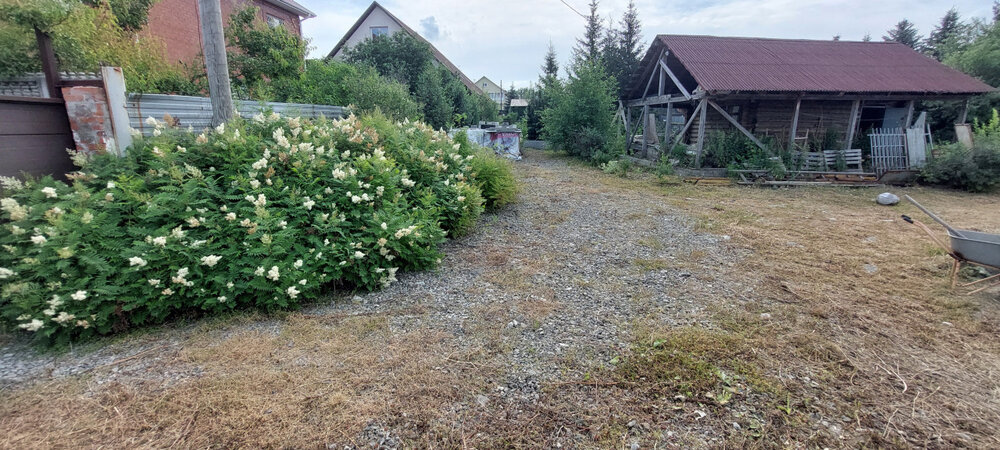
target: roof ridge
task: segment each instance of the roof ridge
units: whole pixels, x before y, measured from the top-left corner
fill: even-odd
[[[763,37],[730,36],[697,35],[693,34],[656,34],[657,38],[673,37],[696,38],[703,38],[720,40],[724,39],[729,40],[750,40],[773,41],[800,42],[835,43],[868,44],[895,44],[904,45],[894,41],[865,41],[843,40],[808,39],[800,38],[785,38]]]
[[[482,93],[482,91],[453,63],[429,41],[414,30],[387,9],[381,5],[376,0],[370,5],[328,55],[327,58],[331,58],[335,56],[337,52],[341,50],[349,38],[353,35],[368,16],[373,12],[376,7],[382,10],[389,18],[393,20],[405,31],[412,37],[427,44],[430,48],[432,54],[438,62],[447,67],[451,72],[457,76],[464,85],[472,91]]]

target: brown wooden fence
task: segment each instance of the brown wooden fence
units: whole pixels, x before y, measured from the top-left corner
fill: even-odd
[[[23,172],[38,176],[50,174],[62,179],[64,174],[76,170],[65,149],[76,148],[63,99],[0,96],[0,176],[19,176]]]

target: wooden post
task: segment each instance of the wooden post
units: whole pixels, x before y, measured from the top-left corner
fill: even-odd
[[[647,120],[649,112],[649,106],[647,105],[643,107],[641,119],[641,123],[643,130],[642,136],[641,151],[641,157],[645,159],[648,145],[647,141],[648,129],[647,125],[648,120]]]
[[[795,142],[797,135],[797,130],[802,99],[801,97],[796,100],[796,102],[792,122],[790,130],[788,151],[790,152],[795,150]]]
[[[51,38],[48,34],[35,27],[34,30],[38,47],[47,89],[48,93],[51,98],[62,98],[61,90],[59,87],[59,77],[57,58],[56,60]]]
[[[668,102],[667,104],[666,123],[664,129],[664,136],[662,145],[665,146],[670,142],[670,137],[672,129],[672,119],[673,111],[672,102]],[[661,153],[668,153],[673,149],[669,148],[661,149]]]
[[[858,117],[860,108],[861,100],[854,100],[852,103],[851,115],[850,116],[847,133],[844,146],[844,150],[847,150],[851,148],[858,126]]]
[[[964,101],[964,105],[957,122],[957,124],[965,124],[967,120],[967,116],[970,104],[970,99],[968,98]]]
[[[664,95],[665,91],[666,81],[666,75],[663,70],[659,70],[659,78],[658,95]]]
[[[209,88],[213,114],[212,126],[225,123],[232,119],[234,111],[226,51],[220,2],[216,0],[198,0],[198,8],[206,70],[209,83]]]
[[[625,130],[625,134],[626,144],[625,142],[626,154],[628,151],[632,134],[631,121],[631,106],[626,105],[624,111]]]
[[[701,168],[701,159],[703,151],[705,138],[705,131],[707,115],[707,98],[703,98],[700,103],[700,113],[698,131],[698,140],[696,150],[696,155],[695,168]]]
[[[905,119],[904,127],[904,131],[909,128],[912,121],[914,110],[915,100],[911,100],[907,102],[907,113]]]

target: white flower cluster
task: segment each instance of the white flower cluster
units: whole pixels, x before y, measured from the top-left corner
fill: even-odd
[[[129,259],[129,263],[130,267],[132,266],[136,266],[143,267],[147,265],[147,261],[139,256],[134,256],[136,257],[130,257]]]
[[[0,209],[8,213],[11,221],[17,221],[22,220],[27,217],[28,209],[26,206],[21,206],[14,198],[2,198],[0,201]]]
[[[194,285],[194,283],[186,279],[187,275],[189,274],[189,270],[186,266],[177,271],[177,274],[171,278],[171,281],[176,284],[180,284],[189,287]],[[163,294],[166,295],[171,295],[169,294]]]
[[[258,207],[263,207],[266,205],[267,201],[266,197],[262,194],[258,194],[256,198],[251,195],[247,195],[244,199]]]
[[[200,260],[203,265],[210,267],[214,267],[223,257],[216,255],[209,255],[201,258]]]

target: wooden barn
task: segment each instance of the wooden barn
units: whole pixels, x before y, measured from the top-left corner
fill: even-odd
[[[699,167],[705,142],[716,130],[740,131],[762,148],[765,137],[775,146],[795,150],[808,148],[807,143],[836,142],[840,150],[848,150],[872,131],[893,135],[905,154],[907,132],[913,139],[922,140],[927,136],[924,118],[914,108],[917,100],[948,100],[967,103],[970,97],[995,90],[983,82],[944,65],[901,44],[892,42],[857,42],[672,35],[657,35],[631,82],[621,107],[633,156],[654,160],[677,143],[688,143],[696,155],[695,167]]]

